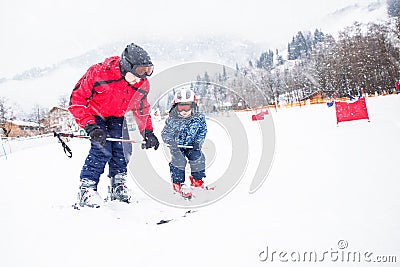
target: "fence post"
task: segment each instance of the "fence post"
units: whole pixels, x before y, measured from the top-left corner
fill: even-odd
[[[0,136],[0,140],[3,152],[4,152],[4,155],[7,161],[8,157],[7,159],[7,153],[5,148],[4,147],[3,141],[1,137]]]

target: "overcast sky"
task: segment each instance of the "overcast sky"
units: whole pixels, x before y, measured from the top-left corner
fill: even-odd
[[[315,28],[315,22],[325,15],[338,9],[356,2],[368,2],[372,0],[276,0],[272,1],[264,0],[236,0],[224,1],[212,0],[190,1],[168,0],[135,1],[129,0],[97,0],[93,1],[71,0],[60,1],[56,0],[25,0],[9,1],[3,0],[0,4],[0,56],[1,60],[0,77],[11,75],[18,71],[28,69],[33,66],[44,66],[55,63],[60,60],[81,54],[100,45],[117,40],[130,40],[134,41],[136,37],[146,34],[150,37],[157,38],[168,36],[172,38],[177,38],[199,33],[214,34],[224,34],[241,37],[256,42],[276,43],[281,40],[285,42],[299,30],[311,28]]]

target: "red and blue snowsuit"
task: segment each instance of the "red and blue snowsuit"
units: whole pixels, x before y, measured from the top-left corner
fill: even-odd
[[[169,164],[172,183],[181,184],[185,182],[185,169],[188,158],[191,171],[191,176],[196,180],[202,180],[205,176],[205,157],[201,150],[201,147],[205,139],[207,131],[207,127],[205,117],[203,114],[195,112],[193,115],[188,118],[184,118],[178,115],[177,111],[175,109],[171,109],[169,116],[166,120],[165,125],[162,131],[161,135],[164,142],[170,145],[171,159]],[[191,146],[194,148],[181,148],[178,146]]]
[[[108,58],[103,62],[90,67],[85,74],[78,82],[72,92],[69,105],[69,109],[79,126],[84,127],[88,124],[97,124],[107,135],[107,137],[118,138],[129,136],[126,126],[124,116],[128,111],[132,111],[138,127],[141,133],[145,130],[153,130],[150,114],[150,105],[147,100],[147,96],[151,87],[147,79],[142,79],[137,83],[130,85],[121,74],[119,66],[120,57],[116,56]],[[107,141],[104,147],[94,142],[91,143],[91,148],[88,156],[82,169],[80,177],[89,179],[98,182],[100,176],[104,171],[105,164],[109,162],[109,176],[112,177],[119,173],[127,173],[127,163],[131,153],[131,146],[121,142],[111,142]]]

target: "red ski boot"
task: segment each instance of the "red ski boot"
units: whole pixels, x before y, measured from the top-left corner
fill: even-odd
[[[195,179],[191,176],[189,177],[191,182],[191,186],[196,187],[204,188],[203,181],[201,180],[197,180]]]
[[[192,193],[191,192],[184,188],[182,188],[182,185],[177,183],[173,183],[173,187],[174,191],[180,194],[183,198],[187,199],[191,199],[192,195]]]
[[[200,188],[206,190],[213,190],[215,189],[215,185],[214,187],[205,186],[203,181],[201,180],[197,180],[195,179],[191,176],[189,176],[191,182],[191,186],[196,188]]]

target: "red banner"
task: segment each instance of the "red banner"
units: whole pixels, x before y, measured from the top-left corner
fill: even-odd
[[[268,115],[268,110],[264,111],[263,111],[255,115],[252,115],[252,121],[263,120],[264,120],[264,115]]]
[[[356,101],[351,103],[343,102],[335,102],[336,113],[337,123],[347,121],[357,120],[364,119],[369,119],[365,98],[361,98]]]

